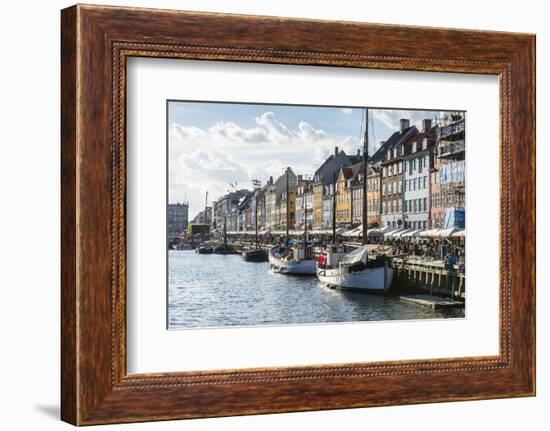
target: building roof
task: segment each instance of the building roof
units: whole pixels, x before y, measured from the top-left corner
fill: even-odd
[[[384,160],[388,151],[393,148],[398,144],[405,138],[406,139],[410,134],[413,129],[417,131],[416,125],[415,127],[414,125],[404,129],[403,134],[399,131],[394,132],[378,149],[368,161],[375,163]]]
[[[343,149],[336,153],[336,151],[327,158],[315,172],[313,177],[315,182],[322,182],[325,186],[331,184],[333,179],[332,177],[333,173],[339,174],[340,169],[343,167],[348,167],[355,163],[359,162],[363,159],[361,155],[348,156]]]
[[[363,168],[363,161],[361,160],[360,162],[356,163],[351,166],[352,173],[354,177],[361,173]]]
[[[419,142],[433,134],[436,128],[437,127],[431,127],[430,129],[424,132],[418,132],[407,138],[402,144],[404,146],[411,146],[415,143]],[[406,158],[410,158],[410,156],[414,156],[422,152],[426,152],[428,149],[424,149],[414,152],[407,152],[403,151],[401,157]]]
[[[351,167],[342,167],[340,172],[344,179],[348,180],[349,179],[353,178],[354,174],[353,168]],[[339,176],[340,178],[340,175]]]

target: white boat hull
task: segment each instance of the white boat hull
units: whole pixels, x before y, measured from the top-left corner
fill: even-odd
[[[381,293],[388,291],[391,285],[393,277],[393,269],[387,265],[383,267],[371,268],[355,272],[348,272],[345,268],[341,267],[324,269],[325,268],[317,268],[316,273],[320,282],[331,287],[354,290]]]
[[[268,254],[269,262],[271,266],[271,269],[275,272],[287,274],[310,275],[316,275],[316,262],[313,260],[288,260],[276,257],[272,254],[272,250]]]

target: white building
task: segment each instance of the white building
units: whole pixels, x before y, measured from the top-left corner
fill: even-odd
[[[428,120],[424,120],[423,131],[404,144],[403,149],[403,207],[405,227],[411,229],[427,229],[430,225],[430,212],[431,206],[430,198],[431,194],[430,185],[430,169],[433,164],[432,158],[433,144],[430,140],[431,138],[431,122]]]

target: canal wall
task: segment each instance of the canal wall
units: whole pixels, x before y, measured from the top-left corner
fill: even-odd
[[[399,291],[420,291],[435,295],[446,296],[457,299],[465,299],[466,295],[465,288],[465,274],[455,269],[450,270],[445,268],[441,261],[431,262],[425,262],[419,259],[410,260],[399,258],[394,258],[392,264],[394,271],[394,275],[392,289]]]
[[[394,274],[392,285],[392,291],[396,293],[401,293],[422,292],[440,296],[449,297],[453,299],[464,300],[466,296],[465,285],[465,274],[459,270],[456,266],[452,269],[447,269],[442,261],[427,261],[419,257],[413,256],[404,256],[402,257],[391,257]],[[227,243],[237,251],[253,246],[254,241],[233,241]],[[262,248],[268,252],[274,245],[271,244],[258,244],[258,248]],[[356,248],[357,244],[350,243],[343,243],[350,249]]]

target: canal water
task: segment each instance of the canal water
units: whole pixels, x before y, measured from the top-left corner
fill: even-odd
[[[202,255],[191,251],[169,251],[168,276],[169,289],[168,314],[169,329],[235,326],[299,324],[440,318],[449,317],[464,317],[464,309],[436,311],[429,308],[407,303],[392,295],[376,295],[331,289],[318,283],[316,276],[293,276],[271,273],[269,263],[244,262],[239,255]]]

